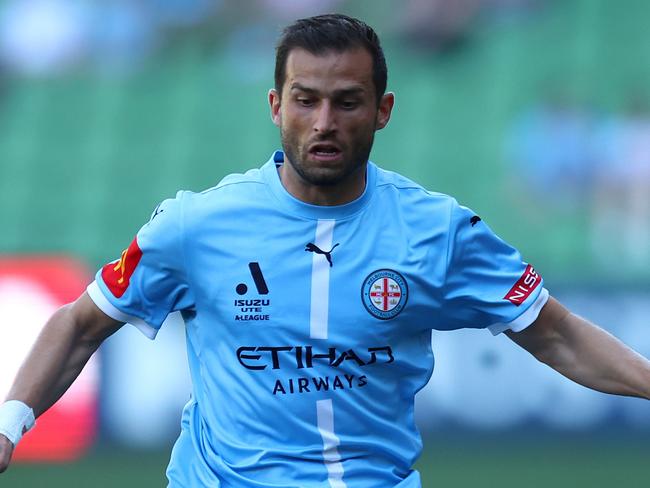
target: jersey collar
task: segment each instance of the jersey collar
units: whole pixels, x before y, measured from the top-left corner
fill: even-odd
[[[284,162],[284,153],[276,150],[271,157],[261,169],[264,179],[284,210],[295,215],[306,218],[315,219],[332,219],[339,220],[353,215],[362,210],[370,201],[375,190],[377,166],[368,160],[366,175],[366,186],[363,193],[356,199],[346,204],[333,206],[320,206],[303,202],[292,196],[284,187],[279,176],[278,169]]]

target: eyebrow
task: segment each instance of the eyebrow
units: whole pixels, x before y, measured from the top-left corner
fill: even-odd
[[[366,91],[363,87],[357,86],[358,87],[345,88],[332,91],[335,97],[351,95],[358,95],[363,93]],[[305,86],[297,82],[295,82],[290,86],[290,90],[297,90],[302,91],[306,93],[313,94],[318,94],[321,92],[319,90]]]

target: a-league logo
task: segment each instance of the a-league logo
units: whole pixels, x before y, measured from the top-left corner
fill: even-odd
[[[384,320],[392,319],[400,313],[406,305],[408,297],[408,289],[407,282],[401,274],[395,271],[388,269],[381,269],[373,272],[365,279],[362,286],[361,295],[362,301],[366,309],[370,314],[379,319]]]

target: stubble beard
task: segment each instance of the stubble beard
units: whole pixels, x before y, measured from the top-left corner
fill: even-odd
[[[281,131],[281,139],[283,150],[291,166],[304,182],[316,186],[334,186],[343,182],[356,172],[362,170],[368,161],[374,140],[374,132],[371,133],[369,140],[363,141],[355,141],[353,144],[353,151],[351,155],[342,162],[340,171],[323,171],[318,168],[314,168],[305,163],[309,156],[308,150],[282,128]]]

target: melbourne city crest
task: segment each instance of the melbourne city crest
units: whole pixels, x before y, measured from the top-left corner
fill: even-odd
[[[381,269],[373,272],[365,279],[361,290],[362,302],[369,313],[378,319],[385,320],[391,319],[398,315],[406,305],[408,297],[408,287],[406,281],[402,275],[395,271],[388,269]]]

